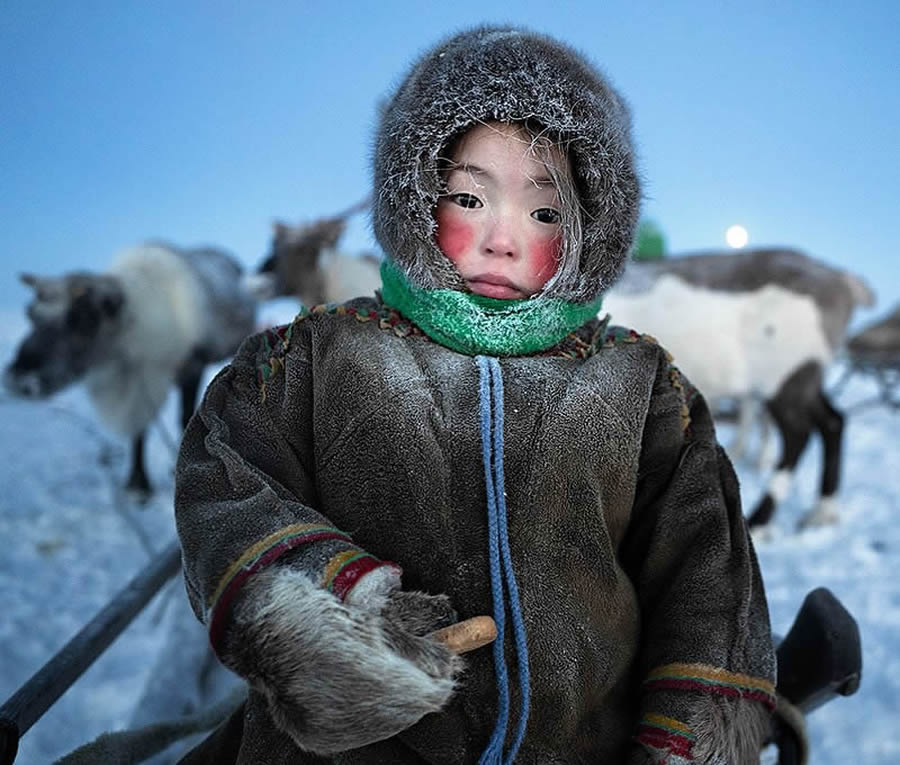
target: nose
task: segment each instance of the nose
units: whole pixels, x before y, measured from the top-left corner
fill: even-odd
[[[519,246],[513,225],[509,216],[498,215],[490,221],[483,242],[483,250],[485,254],[513,258],[519,256]]]
[[[28,398],[37,398],[41,396],[41,382],[39,376],[33,373],[19,373],[10,366],[3,374],[3,386],[11,394]]]

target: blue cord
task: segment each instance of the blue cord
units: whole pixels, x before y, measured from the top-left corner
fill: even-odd
[[[505,610],[499,539],[500,535],[494,482],[492,473],[491,436],[491,372],[488,358],[481,356],[476,358],[479,368],[479,388],[482,453],[488,508],[488,547],[493,608],[493,614],[497,629],[497,636],[492,647],[498,691],[498,716],[493,733],[479,761],[479,765],[493,765],[502,761],[502,754],[509,714],[509,699],[508,676],[504,653],[505,619]]]
[[[514,739],[509,754],[507,762],[512,764],[524,737],[529,713],[530,679],[529,662],[524,623],[517,585],[513,568],[508,536],[504,466],[503,462],[504,446],[504,396],[501,366],[496,359],[492,359],[493,376],[494,426],[494,467],[495,490],[497,496],[500,551],[503,563],[504,577],[508,594],[517,657],[521,695],[521,704],[519,718]]]
[[[488,510],[488,546],[494,617],[498,634],[493,646],[493,653],[498,689],[498,718],[489,742],[479,761],[479,765],[509,765],[513,762],[523,740],[529,714],[530,678],[524,622],[510,553],[506,515],[505,484],[503,461],[504,437],[504,412],[502,370],[497,359],[478,355],[476,359],[479,369],[480,424]],[[518,722],[511,747],[504,760],[503,751],[509,719],[509,680],[504,648],[506,608],[504,585],[508,594],[521,691],[521,704]]]

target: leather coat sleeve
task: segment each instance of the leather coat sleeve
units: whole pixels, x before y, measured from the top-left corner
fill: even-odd
[[[387,738],[417,722],[423,715],[439,710],[452,695],[461,661],[425,633],[454,621],[455,615],[446,596],[400,591],[400,568],[355,546],[351,538],[317,511],[313,453],[311,373],[302,337],[296,336],[288,354],[289,327],[247,339],[232,363],[214,379],[184,436],[176,474],[176,519],[182,546],[186,586],[194,610],[208,627],[218,657],[265,698],[272,720],[303,749],[325,755]]]
[[[716,441],[712,419],[704,401],[670,363],[661,365],[645,426],[638,486],[630,529],[622,549],[622,559],[635,584],[642,610],[643,632],[638,674],[642,680],[641,716],[636,729],[633,762],[755,763],[768,730],[774,695],[774,657],[767,607],[759,568],[742,513],[737,480],[729,460]]]
[[[301,341],[288,359],[282,328],[248,338],[230,365],[214,378],[184,435],[177,465],[175,507],[177,527],[182,546],[187,589],[195,612],[211,628],[214,645],[220,636],[217,631],[237,593],[253,575],[275,563],[287,561],[342,597],[361,576],[384,564],[353,545],[350,536],[317,511],[313,453],[311,377]],[[290,404],[284,399],[290,384]]]

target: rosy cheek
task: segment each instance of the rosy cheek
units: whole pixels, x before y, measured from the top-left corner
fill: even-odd
[[[474,238],[474,230],[471,225],[459,219],[459,217],[451,210],[439,205],[436,215],[437,228],[436,239],[439,248],[450,260],[455,262],[469,250]]]
[[[561,249],[561,237],[557,235],[549,239],[543,239],[531,242],[529,246],[529,254],[534,273],[545,282],[553,276],[558,266]]]

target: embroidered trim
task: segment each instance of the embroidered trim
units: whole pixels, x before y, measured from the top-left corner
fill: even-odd
[[[267,329],[262,335],[262,341],[263,345],[262,352],[266,360],[258,366],[259,379],[262,383],[267,380],[281,369],[281,360],[288,350],[294,325],[293,321],[290,325],[280,325]]]
[[[341,552],[334,556],[326,567],[326,572],[323,578],[323,587],[343,601],[360,579],[370,572],[383,566],[387,566],[400,570],[397,565],[388,561],[383,561],[366,552],[355,549]]]
[[[558,357],[576,360],[584,360],[596,354],[603,346],[610,315],[607,315],[597,323],[589,322],[565,336],[557,345],[531,355],[541,357]]]
[[[376,309],[359,308],[345,304],[328,303],[314,306],[308,311],[299,315],[295,321],[304,319],[312,315],[323,315],[352,316],[359,322],[377,321],[380,329],[391,330],[397,337],[406,337],[412,335],[427,337],[422,330],[410,322],[397,311],[381,304]]]
[[[670,384],[679,394],[682,400],[681,411],[680,410],[682,430],[686,432],[691,423],[690,407],[694,398],[697,394],[697,390],[682,374],[674,362],[673,356],[664,349],[668,364],[667,373]],[[610,348],[622,343],[631,343],[646,342],[659,345],[658,340],[649,334],[641,334],[625,327],[613,326],[608,329],[603,340],[603,348]],[[608,314],[603,322],[608,322],[610,318]]]
[[[311,316],[330,314],[340,316],[353,316],[359,322],[377,321],[379,328],[392,331],[397,337],[418,336],[427,337],[421,330],[406,319],[398,312],[383,305],[376,309],[359,308],[344,304],[329,303],[316,305],[311,308],[302,307],[290,324],[277,326],[269,329],[262,335],[262,347],[259,354],[262,358],[257,367],[257,380],[262,401],[266,400],[266,386],[269,381],[283,371],[285,356],[288,352],[293,331],[298,324]]]
[[[288,551],[303,544],[329,539],[337,539],[352,543],[350,536],[333,527],[316,524],[294,524],[264,538],[250,547],[226,570],[209,601],[209,630],[211,643],[215,650],[222,635],[226,616],[234,597],[249,577],[261,570]]]
[[[331,583],[339,571],[348,563],[364,554],[364,553],[357,548],[350,548],[341,551],[334,555],[326,565],[323,571],[321,582],[321,586],[326,589],[330,588]]]
[[[397,337],[420,337],[429,342],[435,342],[418,327],[396,310],[380,303],[374,308],[357,307],[346,304],[327,303],[301,309],[291,323],[269,329],[263,335],[262,361],[258,364],[258,381],[263,401],[266,395],[266,384],[284,369],[284,357],[289,349],[292,333],[297,324],[313,316],[329,315],[354,317],[359,322],[376,322],[380,329],[391,331]],[[527,355],[538,357],[557,357],[575,360],[584,360],[593,356],[601,350],[613,348],[619,345],[647,342],[659,345],[654,337],[621,326],[609,326],[611,315],[607,314],[597,322],[590,321],[565,336],[553,347]],[[684,428],[689,424],[688,406],[696,390],[685,382],[677,368],[672,365],[670,371],[671,384],[684,395],[685,401],[682,413]]]
[[[689,427],[691,423],[690,406],[693,399],[696,395],[697,391],[682,375],[679,369],[673,364],[671,355],[667,353],[669,360],[668,375],[671,386],[680,394],[682,401],[681,410],[680,410],[682,430],[686,431]]]
[[[259,353],[264,359],[257,365],[257,379],[261,394],[262,402],[266,400],[266,383],[283,370],[283,359],[289,348],[291,338],[295,324],[305,317],[303,310],[290,324],[277,326],[267,329],[262,335],[262,348]]]
[[[674,663],[659,667],[650,672],[643,685],[650,690],[682,690],[702,692],[736,698],[742,698],[762,702],[772,711],[775,707],[775,686],[771,681],[753,676],[731,672],[722,668],[699,664]]]
[[[649,713],[644,715],[638,726],[638,731],[635,737],[637,742],[666,756],[665,762],[674,764],[680,761],[687,762],[693,762],[692,750],[697,737],[687,725],[677,720],[657,714]],[[673,760],[672,756],[679,759]]]

